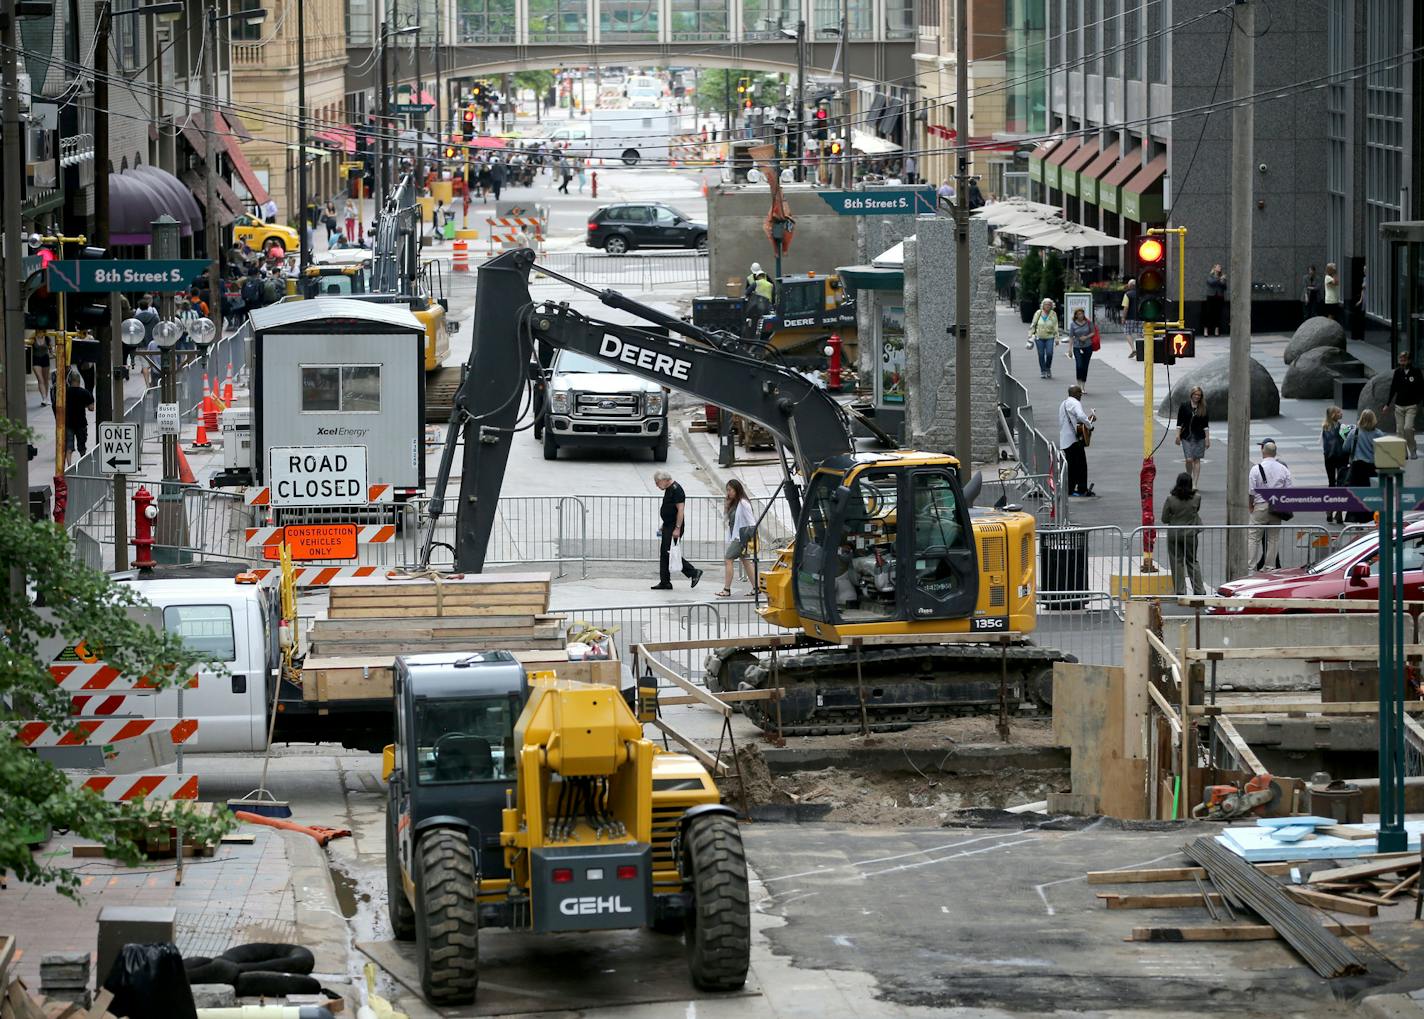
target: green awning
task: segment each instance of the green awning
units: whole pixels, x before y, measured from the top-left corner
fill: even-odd
[[[868,265],[840,266],[836,270],[842,282],[848,290],[904,291],[904,269],[885,268]]]

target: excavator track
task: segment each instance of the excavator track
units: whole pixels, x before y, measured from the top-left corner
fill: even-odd
[[[867,727],[873,732],[892,732],[937,719],[998,712],[1002,673],[1006,678],[1007,709],[1016,716],[1050,706],[1052,663],[1076,660],[1058,650],[1027,644],[1010,644],[1006,650],[997,645],[919,645],[854,649],[843,647],[824,648],[778,658],[776,683],[785,691],[778,711],[770,701],[743,701],[740,710],[766,732],[789,736],[813,736],[858,733]],[[771,659],[728,648],[708,656],[706,681],[713,692],[741,689],[766,689],[772,687]],[[865,693],[863,719],[860,695],[862,681]]]
[[[461,380],[462,370],[459,365],[440,367],[425,375],[425,419],[427,423],[447,423],[453,409],[454,399]]]

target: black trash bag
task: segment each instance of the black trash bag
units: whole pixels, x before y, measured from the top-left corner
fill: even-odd
[[[314,957],[311,951],[303,946],[291,944],[255,942],[230,948],[222,953],[219,958],[236,964],[239,972],[262,971],[272,973],[310,974],[314,968]]]
[[[141,1019],[162,1016],[166,1019],[197,1019],[197,1013],[182,958],[176,946],[170,943],[126,944],[105,979],[102,987],[114,993],[114,998],[107,1010],[115,1016]]]
[[[223,958],[189,957],[184,959],[186,974],[190,985],[207,984],[220,984],[235,985],[239,972],[237,964]]]
[[[239,974],[235,984],[237,997],[258,997],[279,998],[289,994],[314,994],[322,990],[319,981],[311,976],[279,972],[261,971],[250,971]]]

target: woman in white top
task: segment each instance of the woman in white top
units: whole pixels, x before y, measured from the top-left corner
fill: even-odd
[[[756,524],[756,513],[741,482],[732,478],[726,485],[724,510],[727,527],[727,544],[724,554],[724,585],[716,597],[730,597],[734,565],[734,561],[740,559],[746,579],[754,592],[756,584],[752,559],[748,553],[751,543],[755,540]]]
[[[1341,292],[1338,269],[1336,263],[1327,263],[1325,268],[1324,285],[1324,297],[1325,315],[1335,321],[1343,323],[1343,318],[1341,304]]]

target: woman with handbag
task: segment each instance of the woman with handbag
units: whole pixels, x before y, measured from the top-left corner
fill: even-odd
[[[1077,384],[1086,393],[1086,382],[1089,366],[1093,353],[1100,348],[1100,338],[1096,324],[1090,320],[1083,308],[1076,308],[1068,329],[1068,335],[1075,364]]]
[[[1349,460],[1342,431],[1343,410],[1339,407],[1332,405],[1327,408],[1322,426],[1322,446],[1327,486],[1345,485]],[[1344,523],[1344,513],[1332,512],[1326,515],[1326,523]]]
[[[1202,458],[1210,445],[1209,428],[1209,417],[1202,388],[1196,385],[1190,392],[1189,400],[1180,407],[1177,420],[1178,433],[1174,442],[1182,447],[1186,471],[1190,475],[1194,489],[1198,485]]]
[[[1036,346],[1041,376],[1042,379],[1052,379],[1051,371],[1055,343],[1060,332],[1059,318],[1054,310],[1054,300],[1045,297],[1030,324],[1029,347]]]
[[[715,596],[723,598],[730,597],[735,561],[741,560],[744,574],[753,592],[756,588],[756,579],[754,575],[752,559],[748,553],[756,533],[756,518],[755,511],[741,482],[736,479],[730,479],[725,488],[724,512],[727,526],[727,545],[724,552],[724,586]]]

